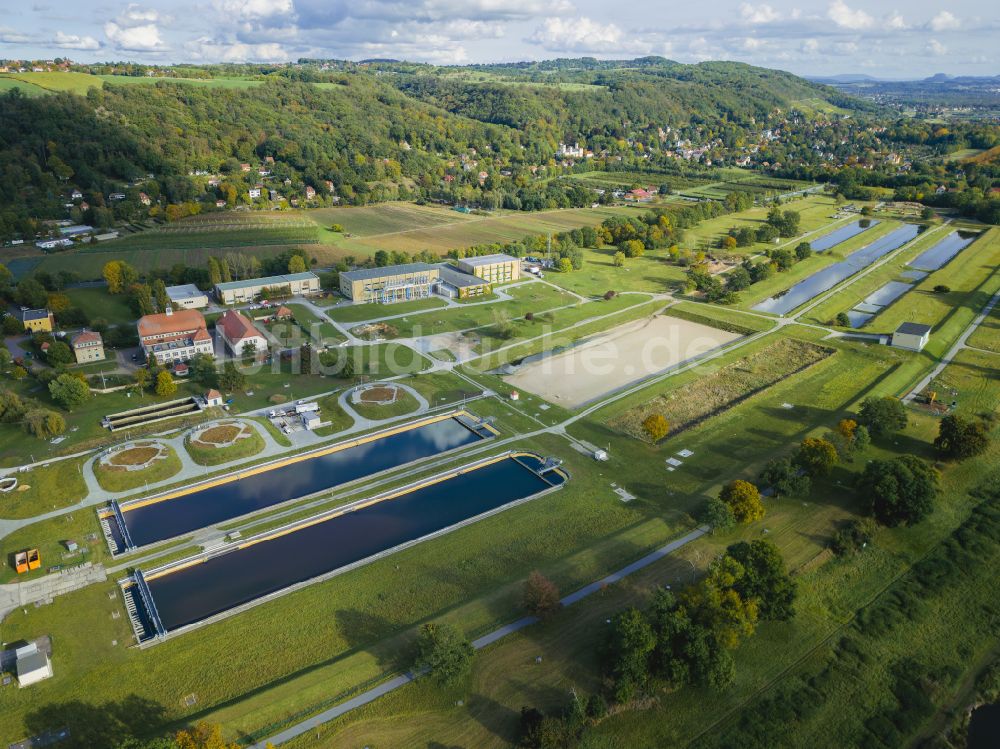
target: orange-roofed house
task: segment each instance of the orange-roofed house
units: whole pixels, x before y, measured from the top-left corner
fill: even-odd
[[[249,350],[262,354],[268,350],[268,341],[246,316],[235,310],[228,310],[216,321],[216,330],[234,356],[241,357]]]
[[[71,347],[74,353],[77,363],[84,363],[102,360],[105,358],[105,354],[101,334],[95,331],[84,331],[71,338]]]
[[[172,362],[187,361],[200,353],[214,355],[214,347],[212,339],[208,332],[205,319],[200,311],[193,309],[173,311],[169,306],[164,313],[143,316],[138,322],[137,327],[141,345],[147,357],[161,364]]]

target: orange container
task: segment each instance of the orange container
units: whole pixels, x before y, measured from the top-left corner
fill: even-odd
[[[26,552],[17,552],[15,555],[15,567],[17,574],[22,574],[28,571],[28,556]]]
[[[32,549],[27,552],[28,570],[34,570],[40,568],[40,555],[38,549]]]

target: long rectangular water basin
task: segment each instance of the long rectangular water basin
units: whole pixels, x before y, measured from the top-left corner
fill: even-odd
[[[559,461],[547,461],[530,453],[511,453],[488,459],[426,480],[418,484],[365,500],[259,535],[223,551],[169,564],[144,574],[138,570],[121,584],[127,599],[136,605],[128,608],[140,643],[175,633],[236,608],[310,580],[352,568],[477,519],[562,485],[568,477],[559,466]]]
[[[754,310],[783,315],[795,309],[863,269],[912,240],[920,233],[922,227],[912,224],[904,224],[891,232],[852,254],[843,260],[820,270],[783,293],[765,300],[754,306]]]
[[[118,553],[179,536],[291,500],[329,489],[365,477],[494,436],[497,431],[464,412],[458,412],[413,422],[319,450],[261,466],[178,491],[111,506],[99,514],[113,552]]]
[[[837,229],[821,237],[814,242],[809,243],[814,252],[823,252],[856,236],[878,224],[879,222],[875,220],[870,220],[866,226],[861,226],[861,222],[865,219],[859,219]]]
[[[953,231],[930,248],[908,263],[911,267],[926,271],[934,271],[940,269],[976,240],[981,235],[976,232]]]

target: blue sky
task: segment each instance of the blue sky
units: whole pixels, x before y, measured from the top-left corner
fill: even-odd
[[[992,75],[1000,73],[1000,3],[983,0],[913,0],[896,5],[868,0],[772,0],[766,3],[721,1],[699,3],[657,0],[616,4],[605,0],[147,0],[133,3],[99,0],[1,0],[5,8],[0,17],[0,59],[66,56],[79,61],[129,60],[155,63],[279,61],[308,57],[364,58],[387,57],[443,64],[524,60],[588,55],[605,58],[627,58],[654,53],[683,62],[717,59],[735,60],[807,74],[862,73],[883,77],[920,77],[939,72],[955,75]]]

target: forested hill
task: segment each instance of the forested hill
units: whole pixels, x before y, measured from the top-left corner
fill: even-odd
[[[840,106],[855,108],[866,106],[831,87],[814,84],[788,73],[735,63],[715,62],[686,65],[655,57],[629,62],[574,60],[464,68],[458,75],[451,69],[381,65],[395,74],[395,82],[405,92],[454,112],[480,120],[526,129],[557,130],[563,138],[624,137],[668,125],[682,130],[691,125],[702,125],[731,141],[756,124],[765,123],[778,112],[825,110]]]
[[[728,63],[685,65],[654,58],[626,63],[554,61],[548,65],[443,68],[399,63],[311,63],[265,69],[217,65],[179,73],[202,81],[149,80],[138,67],[131,77],[99,78],[85,70],[34,79],[58,89],[59,75],[73,76],[73,91],[28,97],[15,90],[0,97],[0,233],[11,237],[11,226],[24,224],[25,217],[64,218],[66,194],[79,188],[91,206],[101,208],[107,195],[134,184],[159,203],[242,203],[266,159],[269,173],[264,186],[301,196],[307,185],[317,190],[319,200],[338,198],[343,204],[417,196],[476,201],[487,191],[521,208],[551,207],[556,197],[536,197],[547,189],[540,177],[559,173],[553,162],[559,141],[576,142],[619,163],[672,145],[675,138],[707,143],[716,138],[727,144],[761,130],[798,109],[808,112],[845,103],[834,90],[784,73]],[[221,175],[228,184],[208,186],[196,173]]]

